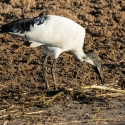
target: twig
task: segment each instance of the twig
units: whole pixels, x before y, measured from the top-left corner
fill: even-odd
[[[7,86],[0,84],[0,86],[5,87]]]
[[[30,115],[39,114],[44,112],[44,110],[39,111],[35,112],[23,113],[26,115]]]
[[[106,97],[104,96],[108,97],[106,96],[110,97],[114,97],[123,96],[124,93],[114,93],[116,94],[112,93],[108,93],[106,94],[99,94],[95,96],[98,97]]]
[[[4,110],[0,110],[0,113],[2,113],[6,111],[6,109],[2,109]]]
[[[122,59],[118,62],[116,63],[118,64],[123,61],[125,60],[124,58]]]
[[[1,117],[0,115],[0,119],[7,117],[9,115],[2,115]]]
[[[3,125],[7,125],[8,121],[5,121]]]
[[[103,86],[91,85],[93,86],[85,86],[81,88],[86,89],[97,89],[106,90],[114,92],[125,93],[125,90],[117,89]]]
[[[12,105],[9,103],[5,100],[2,101],[4,102],[8,105]]]
[[[13,105],[7,108],[9,109],[9,110],[15,107],[15,108],[19,108],[19,106]]]
[[[18,112],[20,110],[15,109],[17,110],[8,111],[11,113]]]

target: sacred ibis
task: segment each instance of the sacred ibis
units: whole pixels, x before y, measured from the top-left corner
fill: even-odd
[[[96,54],[92,53],[84,53],[83,51],[83,47],[85,35],[85,29],[81,26],[72,20],[64,17],[53,15],[44,15],[38,17],[30,18],[22,20],[17,20],[12,22],[8,24],[2,25],[0,33],[7,33],[14,34],[25,37],[31,42],[30,47],[33,47],[42,46],[42,48],[46,56],[43,65],[43,69],[46,85],[47,89],[51,88],[49,86],[48,79],[46,73],[47,68],[46,67],[47,59],[51,51],[51,53],[53,53],[54,58],[52,68],[52,76],[55,88],[56,90],[56,83],[55,74],[56,62],[58,57],[62,52],[66,51],[70,51],[75,57],[76,58],[81,61],[85,61],[96,67],[100,75],[102,83],[104,79],[103,74],[101,68],[101,63],[100,59]]]

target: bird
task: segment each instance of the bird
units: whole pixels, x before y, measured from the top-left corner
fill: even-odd
[[[70,19],[62,16],[54,15],[42,15],[40,16],[31,18],[21,19],[16,20],[6,24],[2,25],[0,29],[0,33],[8,33],[18,35],[27,38],[31,44],[30,43],[30,47],[36,47],[41,46],[43,51],[45,54],[45,59],[43,63],[43,72],[47,90],[50,90],[50,86],[48,82],[47,73],[47,68],[46,66],[48,57],[50,53],[52,53],[54,58],[53,61],[51,73],[52,73],[52,77],[54,85],[54,89],[57,90],[56,80],[55,76],[55,72],[57,59],[61,53],[67,51],[71,52],[74,56],[74,58],[82,62],[86,62],[90,64],[98,70],[102,83],[104,82],[104,78],[101,67],[101,60],[99,56],[94,53],[90,52],[85,53],[83,50],[84,41],[86,32],[85,28],[81,26],[81,25]]]

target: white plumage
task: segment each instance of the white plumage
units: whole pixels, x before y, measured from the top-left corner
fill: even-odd
[[[56,61],[58,57],[61,53],[65,51],[69,51],[74,54],[77,59],[81,61],[85,61],[96,67],[97,67],[101,77],[102,82],[103,80],[103,75],[101,69],[101,65],[100,60],[98,56],[92,53],[84,53],[82,48],[83,48],[84,41],[85,35],[85,29],[81,26],[75,22],[70,19],[64,17],[52,15],[48,15],[46,16],[42,16],[29,19],[22,20],[18,20],[2,26],[0,33],[10,33],[15,34],[26,37],[30,42],[31,42],[30,47],[35,47],[43,45],[42,46],[43,50],[46,55],[46,57],[43,66],[44,74],[47,88],[49,89],[48,78],[47,80],[46,73],[46,65],[48,56],[50,52],[52,52],[54,57],[54,60],[52,68],[52,73],[54,84],[56,85],[55,77],[55,73]]]

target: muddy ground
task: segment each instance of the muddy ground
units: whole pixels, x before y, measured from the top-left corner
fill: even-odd
[[[67,17],[75,21],[84,27],[87,33],[85,39],[85,43],[83,49],[86,52],[92,51],[100,56],[102,63],[102,68],[105,79],[105,84],[102,85],[98,74],[92,66],[84,62],[83,63],[76,61],[72,55],[67,52],[65,52],[60,55],[57,63],[56,76],[59,92],[53,92],[53,85],[51,73],[51,67],[53,59],[51,55],[48,60],[48,76],[52,91],[46,92],[44,79],[42,71],[42,65],[45,56],[40,47],[36,48],[30,48],[27,40],[16,36],[12,36],[8,34],[0,34],[0,125],[25,125],[23,124],[31,125],[84,125],[100,125],[125,125],[125,95],[124,91],[125,87],[125,0],[43,0],[0,0],[0,25],[5,24],[18,19],[35,17],[40,15],[51,14],[58,15]]]

